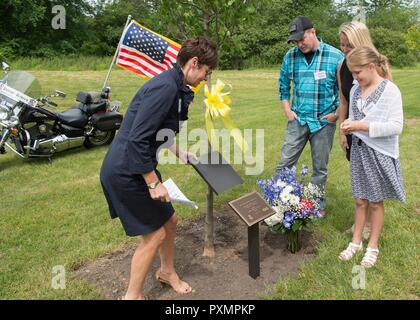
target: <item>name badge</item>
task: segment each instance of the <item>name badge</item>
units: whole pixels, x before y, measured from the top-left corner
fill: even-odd
[[[315,80],[327,79],[325,78],[327,78],[326,71],[317,71],[319,72],[314,72],[314,76]]]

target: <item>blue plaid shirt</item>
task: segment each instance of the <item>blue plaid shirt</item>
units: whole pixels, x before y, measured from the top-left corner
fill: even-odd
[[[280,100],[290,100],[290,90],[291,82],[293,82],[293,99],[291,109],[297,114],[300,125],[308,125],[311,133],[318,131],[329,122],[320,119],[327,114],[335,111],[339,105],[339,100],[337,76],[337,70],[344,57],[343,53],[337,49],[321,41],[319,46],[314,55],[309,66],[304,55],[298,47],[293,47],[286,53],[280,70],[279,81],[279,96]]]

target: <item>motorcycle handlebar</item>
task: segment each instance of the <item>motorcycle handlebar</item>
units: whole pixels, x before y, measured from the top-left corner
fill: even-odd
[[[104,99],[109,99],[110,89],[110,87],[106,87],[102,89],[101,94],[101,98]]]
[[[59,105],[54,102],[49,100],[48,97],[41,97],[37,100],[44,104],[50,105],[51,106],[56,107]]]

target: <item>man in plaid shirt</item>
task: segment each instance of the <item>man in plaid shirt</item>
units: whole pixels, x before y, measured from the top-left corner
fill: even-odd
[[[288,42],[292,41],[297,44],[286,53],[281,67],[279,79],[279,97],[282,103],[288,121],[285,140],[282,149],[282,158],[277,169],[295,166],[306,144],[309,140],[311,148],[313,171],[311,179],[312,183],[324,188],[326,183],[329,154],[331,150],[336,126],[335,123],[338,117],[336,111],[339,105],[339,99],[337,77],[337,70],[344,56],[339,50],[323,42],[317,36],[312,23],[308,18],[299,16],[292,21],[289,27],[289,35]],[[290,95],[291,83],[293,83],[293,92],[292,105],[290,105]],[[324,215],[325,200],[323,199],[320,204]]]

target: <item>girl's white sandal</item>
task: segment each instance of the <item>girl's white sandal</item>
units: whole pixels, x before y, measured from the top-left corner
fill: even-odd
[[[351,242],[350,242],[347,248],[340,253],[339,258],[339,259],[343,261],[347,261],[351,259],[356,253],[363,250],[363,246],[362,242],[358,245]]]
[[[379,254],[379,250],[368,247],[367,246],[366,252],[361,262],[361,266],[362,266],[366,268],[370,268],[374,266],[376,262],[378,254]]]

